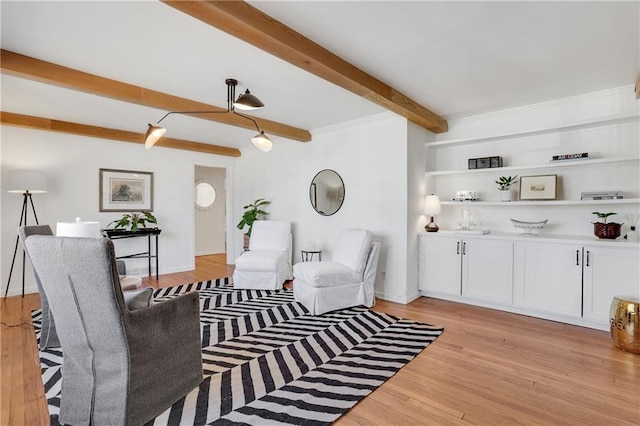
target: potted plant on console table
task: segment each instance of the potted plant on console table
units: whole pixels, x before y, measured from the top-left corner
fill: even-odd
[[[157,219],[150,211],[144,211],[140,212],[135,212],[124,214],[119,220],[115,220],[109,223],[107,227],[115,223],[114,229],[105,229],[104,231],[109,236],[120,233],[127,232],[136,232],[142,229],[146,229],[146,224],[149,223],[157,224]]]
[[[618,213],[611,212],[607,213],[597,212],[591,212],[595,215],[600,219],[602,219],[602,222],[594,222],[594,233],[598,238],[605,239],[614,239],[618,238],[621,234],[621,228],[622,224],[613,222],[607,223],[607,218],[610,216],[615,215]]]

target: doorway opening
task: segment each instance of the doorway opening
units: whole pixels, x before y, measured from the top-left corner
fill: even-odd
[[[226,207],[227,203],[226,182],[226,169],[221,167],[211,167],[194,165],[194,240],[196,257],[203,256],[226,254]]]

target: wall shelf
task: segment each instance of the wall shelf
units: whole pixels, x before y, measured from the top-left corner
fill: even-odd
[[[640,198],[628,198],[626,199],[600,200],[558,200],[536,201],[512,201],[508,202],[496,201],[441,201],[441,204],[445,206],[462,206],[466,207],[473,206],[497,206],[510,207],[533,206],[547,206],[590,205],[630,204],[636,204],[640,203]]]
[[[541,128],[512,133],[514,132],[485,136],[454,139],[425,143],[427,148],[436,147],[462,145],[472,143],[476,143],[526,137],[540,135],[548,133],[571,131],[585,128],[592,128],[615,124],[621,124],[639,122],[640,116],[636,114],[632,115],[626,114],[621,114],[602,118],[582,121],[566,125],[562,125],[545,128]]]
[[[619,157],[603,158],[583,160],[572,160],[564,162],[531,165],[511,166],[495,168],[477,169],[470,169],[450,170],[426,172],[426,177],[435,176],[455,175],[464,174],[500,173],[504,172],[525,170],[538,169],[545,169],[567,167],[586,166],[602,164],[617,163],[636,161],[640,160],[640,157],[636,156],[632,156],[628,157]]]

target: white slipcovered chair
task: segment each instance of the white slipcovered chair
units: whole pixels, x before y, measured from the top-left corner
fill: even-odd
[[[296,263],[293,269],[294,280],[293,287],[295,300],[305,306],[313,316],[332,311],[349,307],[363,305],[371,308],[375,303],[374,287],[380,247],[380,243],[372,241],[373,237],[370,232],[360,229],[344,229],[339,234],[333,253],[331,261],[309,262]]]
[[[251,289],[274,290],[281,289],[285,281],[292,279],[292,269],[291,265],[292,253],[292,244],[291,225],[288,221],[265,220],[254,222],[250,239],[249,250],[244,252],[236,259],[233,277],[234,287],[242,289]]]

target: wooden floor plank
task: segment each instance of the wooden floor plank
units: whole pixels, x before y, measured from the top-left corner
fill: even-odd
[[[394,315],[445,327],[444,334],[387,382],[358,404],[335,423],[340,426],[397,425],[468,425],[543,424],[626,425],[637,424],[640,417],[640,356],[621,351],[612,346],[608,333],[514,314],[429,298],[421,298],[407,305],[379,300],[375,309]],[[30,312],[39,306],[39,295],[33,294],[24,297],[11,297],[0,302],[0,317],[3,323],[0,333],[0,425],[47,425],[48,417],[33,330],[30,324]],[[225,255],[197,257],[196,270],[142,279],[145,285],[157,288],[229,276],[233,273],[233,266],[227,265]]]

